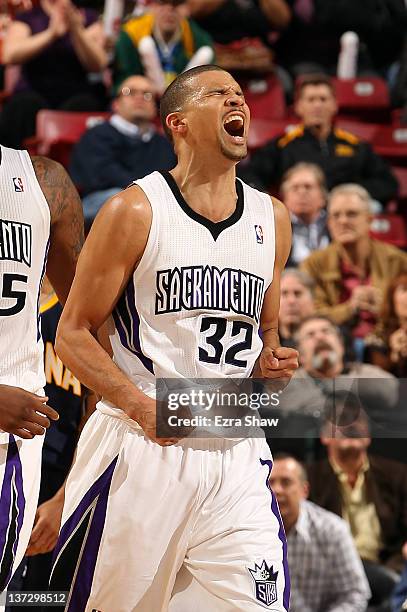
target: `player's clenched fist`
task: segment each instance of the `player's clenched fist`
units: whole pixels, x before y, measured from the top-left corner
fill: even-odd
[[[282,378],[291,378],[298,367],[298,351],[292,348],[280,347],[273,349],[269,347],[265,347],[260,354],[256,376],[275,379]]]
[[[45,431],[50,425],[50,420],[57,420],[59,417],[58,413],[46,404],[48,398],[43,396],[38,396],[23,389],[16,387],[5,385],[0,385],[0,429],[19,436],[26,439],[30,439],[37,435],[43,435]]]

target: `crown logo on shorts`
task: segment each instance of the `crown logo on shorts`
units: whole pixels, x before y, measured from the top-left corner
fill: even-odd
[[[255,587],[255,594],[258,601],[267,606],[271,605],[277,601],[277,581],[278,571],[274,572],[272,566],[268,566],[264,559],[260,566],[255,563],[254,569],[248,568],[249,571],[254,581]]]

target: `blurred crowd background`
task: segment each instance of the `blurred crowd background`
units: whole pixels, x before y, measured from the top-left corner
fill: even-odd
[[[0,0],[0,144],[51,157],[66,166],[82,198],[87,230],[106,199],[135,180],[155,170],[166,171],[175,165],[175,155],[158,122],[159,97],[177,74],[195,65],[215,63],[230,71],[240,83],[252,113],[248,157],[236,168],[239,178],[282,199],[291,214],[294,243],[281,285],[280,335],[282,344],[300,349],[300,368],[278,408],[279,432],[266,431],[276,461],[270,480],[278,500],[287,534],[293,594],[292,612],[399,612],[407,609],[407,392],[407,0],[31,0]],[[48,396],[54,395],[61,418],[46,434],[41,502],[27,557],[13,587],[39,590],[46,587],[61,505],[60,489],[68,471],[85,412],[91,410],[85,391],[54,353],[53,344],[60,309],[51,286],[43,286],[42,316]]]

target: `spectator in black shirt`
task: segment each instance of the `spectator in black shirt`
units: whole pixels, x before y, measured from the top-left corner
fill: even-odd
[[[387,163],[376,154],[368,143],[360,141],[358,137],[344,130],[335,127],[333,121],[337,108],[335,93],[329,77],[322,75],[307,75],[301,82],[296,98],[295,109],[303,123],[286,134],[272,140],[255,152],[247,164],[238,166],[238,175],[254,186],[263,190],[280,181],[283,174],[292,166],[299,162],[304,161],[319,165],[324,172],[329,190],[337,185],[345,183],[356,183],[364,187],[373,199],[385,203],[397,196],[398,184]]]

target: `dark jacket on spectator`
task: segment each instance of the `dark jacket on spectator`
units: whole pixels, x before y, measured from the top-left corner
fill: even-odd
[[[175,166],[176,160],[171,144],[165,137],[155,132],[151,132],[151,137],[131,136],[120,133],[108,120],[88,130],[74,148],[71,161],[70,174],[83,195],[113,187],[126,187],[133,181],[146,175],[156,170],[168,170]]]
[[[369,456],[369,468],[366,474],[366,484],[368,497],[374,504],[382,531],[383,547],[379,554],[381,562],[397,571],[401,571],[403,564],[401,550],[404,543],[407,539],[407,469],[406,465],[377,456]],[[316,503],[324,508],[341,516],[342,512],[341,494],[338,479],[327,458],[311,466],[308,470],[310,486],[310,500]]]
[[[251,158],[247,164],[238,166],[239,170],[238,174],[250,184],[261,189],[267,189],[272,185],[279,183],[285,171],[297,163],[305,161],[319,165],[325,173],[328,190],[342,183],[357,183],[365,187],[373,198],[385,204],[397,195],[398,187],[397,181],[386,162],[376,154],[367,142],[360,141],[358,137],[342,129],[334,128],[326,140],[321,142],[307,129],[300,125],[284,135],[276,138],[254,152]]]

